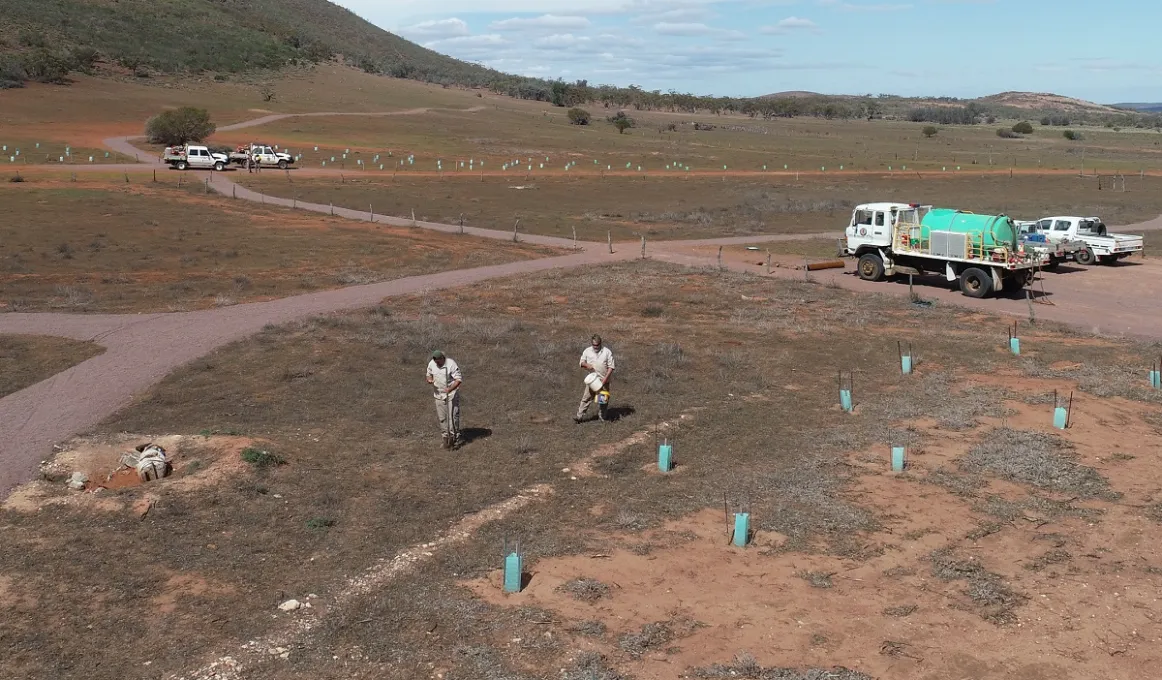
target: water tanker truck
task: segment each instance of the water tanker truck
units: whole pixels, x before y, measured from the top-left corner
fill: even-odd
[[[1046,264],[1047,255],[1026,247],[1013,220],[1005,215],[981,215],[969,212],[910,204],[885,202],[858,205],[853,212],[843,241],[842,255],[858,259],[857,274],[864,280],[877,282],[899,274],[920,275],[943,275],[948,282],[958,281],[963,295],[980,298],[1006,290],[1015,290],[1030,284],[1037,268]]]

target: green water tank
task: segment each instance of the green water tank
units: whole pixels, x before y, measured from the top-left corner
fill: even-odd
[[[921,238],[927,240],[931,231],[947,231],[972,234],[974,243],[983,235],[983,244],[985,248],[1007,247],[1012,251],[1016,250],[1019,231],[1012,219],[1006,216],[984,215],[950,209],[932,209],[921,219]]]

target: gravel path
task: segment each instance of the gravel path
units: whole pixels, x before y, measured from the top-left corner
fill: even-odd
[[[394,296],[474,284],[492,278],[639,258],[638,243],[616,244],[612,255],[606,244],[580,243],[553,237],[520,234],[521,242],[576,249],[575,254],[414,277],[237,306],[183,313],[124,315],[78,315],[51,313],[0,313],[0,333],[44,334],[97,342],[108,351],[28,388],[0,399],[0,498],[29,477],[54,444],[86,431],[124,406],[176,368],[230,342],[247,337],[269,324],[279,324],[310,316],[370,306]],[[1162,337],[1162,320],[1153,292],[1162,289],[1162,268],[1151,263],[1134,268],[1144,274],[1127,284],[1124,274],[1132,265],[1112,268],[1097,267],[1082,275],[1049,275],[1047,285],[1057,306],[1037,306],[1038,318],[1058,320],[1108,332]],[[209,186],[221,195],[340,216],[394,226],[412,226],[449,233],[461,232],[460,226],[409,220],[261,195],[229,180],[227,173],[215,173]],[[836,238],[840,233],[742,237],[673,242],[650,242],[646,249],[650,258],[691,266],[713,266],[716,257],[705,252],[707,247],[820,237]],[[1002,314],[1027,315],[1027,304],[1019,300],[970,300],[952,292],[924,286],[919,294]],[[157,158],[134,147],[130,137],[104,140],[109,149],[146,160],[138,165],[79,166],[75,169],[130,170],[163,166]],[[907,286],[868,283],[835,270],[813,273],[814,278],[854,290],[907,294]],[[226,130],[247,128],[294,116],[375,115],[417,115],[429,108],[378,114],[277,114],[220,128]],[[738,255],[723,260],[728,269],[761,273],[763,268]],[[511,232],[464,227],[465,235],[511,241]],[[1162,228],[1162,217],[1120,229],[1138,231]],[[772,277],[802,277],[802,272],[774,270]]]

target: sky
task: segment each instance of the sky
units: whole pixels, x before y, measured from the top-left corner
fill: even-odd
[[[335,0],[372,23],[433,50],[513,74],[570,80],[707,95],[752,96],[792,90],[839,94],[975,97],[1011,90],[1056,93],[1103,103],[1162,101],[1162,46],[1155,34],[1162,21],[1162,3],[1149,0],[1125,0],[1108,4],[1067,0]]]

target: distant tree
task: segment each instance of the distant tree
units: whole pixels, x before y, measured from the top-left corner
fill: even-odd
[[[1068,129],[1063,132],[1063,137],[1068,140],[1073,141],[1080,141],[1084,137],[1079,133]]]
[[[1043,126],[1049,126],[1051,123],[1051,119],[1049,116],[1045,116],[1041,118],[1040,123]]]
[[[936,127],[931,125],[928,125],[923,127],[921,132],[926,138],[930,138],[934,136],[938,133],[938,129]]]
[[[146,125],[146,134],[150,143],[170,146],[201,141],[215,132],[216,127],[206,110],[189,107],[166,111],[150,119]]]
[[[58,54],[45,49],[36,49],[22,56],[23,68],[27,75],[28,79],[44,83],[51,83],[62,84],[68,82],[67,76],[74,65],[71,55]]]
[[[590,113],[583,109],[574,107],[567,112],[567,116],[571,124],[583,126],[589,124],[591,117]]]
[[[1034,131],[1032,124],[1027,121],[1023,121],[1016,124],[1012,127],[1012,131],[1019,134],[1032,134]]]
[[[624,134],[625,130],[636,126],[636,122],[623,111],[620,111],[616,114],[606,119],[617,128],[620,134]]]

